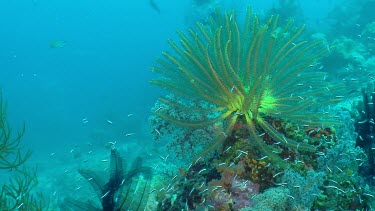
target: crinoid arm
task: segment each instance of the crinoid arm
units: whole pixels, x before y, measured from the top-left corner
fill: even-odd
[[[302,124],[318,125],[334,123],[330,115],[326,115],[323,109],[316,109],[341,99],[335,97],[340,87],[331,85],[326,79],[325,73],[313,68],[321,57],[330,52],[325,40],[318,40],[308,41],[302,36],[305,26],[295,27],[291,18],[284,24],[280,24],[279,16],[272,16],[262,25],[257,16],[248,8],[245,21],[238,21],[237,14],[233,11],[223,13],[218,9],[206,24],[198,23],[194,29],[190,29],[185,33],[179,31],[180,43],[176,43],[170,40],[169,44],[174,52],[164,52],[161,58],[156,60],[157,65],[150,68],[164,77],[150,81],[152,84],[163,87],[182,100],[172,100],[160,97],[159,102],[165,109],[155,112],[156,116],[170,123],[190,128],[202,128],[220,122],[224,122],[227,139],[217,136],[217,142],[210,145],[204,152],[210,151],[229,139],[233,142],[233,136],[238,124],[247,124],[247,135],[250,142],[255,141],[262,154],[270,155],[273,148],[259,138],[259,130],[266,134],[276,142],[280,142],[283,148],[301,152],[312,153],[316,151],[316,146],[311,144],[292,139],[273,127],[265,118],[280,118]],[[192,101],[206,102],[206,106],[198,106]]]

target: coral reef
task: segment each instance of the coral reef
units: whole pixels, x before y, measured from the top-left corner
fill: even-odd
[[[290,199],[289,194],[289,190],[286,188],[282,187],[278,187],[276,188],[272,188],[268,189],[262,193],[255,196],[254,197],[253,199],[255,203],[253,207],[249,207],[241,209],[241,211],[261,211],[268,210],[279,211],[283,211],[288,210],[288,200]]]
[[[214,137],[221,136],[223,131],[222,124],[218,123],[204,127],[199,128],[179,127],[178,125],[172,124],[157,116],[152,116],[148,119],[153,128],[151,132],[155,141],[160,142],[163,140],[167,140],[167,148],[171,156],[181,159],[191,158],[192,155],[198,154],[206,148],[215,142]],[[197,119],[202,118],[205,114],[194,113],[190,111],[189,113],[184,112],[162,103],[158,101],[152,109],[155,112],[162,110],[169,115],[174,116],[178,116],[187,120],[193,118]],[[171,95],[166,97],[169,99],[175,99],[175,96]],[[196,106],[204,106],[198,104]]]
[[[350,0],[345,0],[336,3],[335,7],[333,7],[327,18],[330,23],[331,27],[329,28],[333,28],[336,30],[331,30],[327,31],[332,37],[336,37],[338,33],[342,35],[345,34],[349,37],[353,37],[358,35],[358,27],[363,26],[370,22],[374,20],[374,16],[372,10],[375,4],[373,1],[363,0],[354,1]]]
[[[332,18],[338,21],[333,35],[331,30],[327,31],[328,37],[333,40],[332,45],[331,52],[327,57],[323,59],[324,65],[323,69],[326,69],[329,77],[338,81],[342,81],[347,84],[346,96],[357,97],[360,93],[361,84],[374,80],[373,70],[375,66],[375,59],[372,52],[375,46],[375,42],[373,18],[371,18],[372,14],[369,10],[375,3],[367,1],[355,2],[347,1],[346,3],[338,5],[332,12],[333,17]],[[350,17],[344,19],[341,17]]]
[[[325,155],[318,158],[318,166],[317,170],[325,173],[323,185],[320,189],[322,190],[315,202],[314,207],[325,210],[335,209],[337,208],[345,210],[366,209],[370,209],[374,206],[372,191],[366,183],[364,178],[360,175],[359,169],[363,165],[367,158],[364,152],[360,147],[356,146],[356,141],[357,137],[353,130],[355,130],[353,121],[358,113],[354,110],[343,109],[347,111],[342,113],[345,120],[338,130],[342,134],[338,134],[338,138],[337,143],[330,148]],[[350,119],[350,113],[353,118],[354,119]]]
[[[282,183],[287,184],[285,185],[289,191],[288,198],[289,196],[289,202],[290,210],[296,209],[296,210],[300,209],[305,210],[311,210],[314,202],[319,195],[321,191],[319,188],[323,183],[325,174],[322,172],[317,173],[311,170],[307,172],[305,178],[299,174],[295,172],[290,171],[286,171],[282,178]]]
[[[262,26],[258,19],[249,9],[243,26],[237,23],[237,18],[235,12],[228,12],[223,15],[218,9],[206,25],[198,22],[196,30],[189,30],[189,35],[179,32],[181,45],[168,41],[176,54],[164,52],[163,57],[157,60],[158,64],[150,69],[165,76],[150,82],[169,90],[172,94],[159,98],[153,110],[155,115],[150,118],[152,133],[156,141],[167,137],[169,150],[177,157],[190,159],[190,165],[186,168],[179,168],[179,173],[165,180],[166,186],[159,190],[162,198],[158,206],[158,210],[197,210],[215,208],[221,210],[237,210],[266,205],[260,205],[253,199],[263,192],[276,189],[280,192],[288,192],[287,197],[283,199],[288,209],[311,209],[320,198],[325,179],[323,170],[318,171],[319,167],[318,158],[324,156],[338,144],[335,127],[338,122],[337,117],[324,106],[330,103],[340,101],[343,97],[335,93],[342,87],[331,85],[325,78],[325,74],[319,71],[317,60],[329,51],[325,40],[318,39],[311,43],[299,39],[304,27],[293,27],[293,21],[289,20],[284,26],[280,26],[278,16],[273,16]],[[285,186],[282,191],[277,186]]]
[[[169,135],[169,150],[176,152],[177,157],[190,158],[190,164],[187,168],[179,167],[179,173],[165,181],[166,186],[160,189],[159,210],[201,210],[205,209],[234,210],[365,210],[374,207],[374,136],[373,132],[374,118],[374,92],[372,88],[362,90],[363,102],[359,102],[351,113],[354,120],[354,126],[348,114],[348,108],[326,107],[327,104],[340,102],[344,95],[335,93],[343,86],[334,86],[326,81],[327,75],[321,72],[323,64],[329,66],[337,65],[348,70],[337,73],[335,78],[348,84],[364,80],[368,77],[373,78],[371,71],[373,56],[368,50],[372,36],[360,42],[343,36],[334,41],[334,50],[328,58],[321,63],[317,61],[330,50],[323,38],[309,44],[300,38],[303,28],[294,28],[291,20],[281,27],[277,16],[273,16],[263,26],[249,9],[243,26],[237,23],[236,13],[228,12],[223,15],[218,11],[205,24],[199,23],[186,34],[179,32],[181,44],[169,41],[174,53],[164,52],[152,70],[161,74],[162,78],[150,82],[169,90],[172,94],[160,98],[153,109],[154,115],[150,120],[156,141]],[[360,36],[373,33],[372,24],[368,24]],[[353,78],[353,68],[362,71],[360,76]],[[358,90],[347,90],[347,96],[354,95]],[[314,37],[324,37],[318,33]],[[353,136],[355,130],[359,137]]]
[[[366,185],[362,177],[358,175],[358,168],[364,160],[365,156],[360,148],[355,146],[355,141],[350,137],[348,137],[339,141],[338,144],[330,149],[325,156],[319,157],[318,162],[319,164],[318,169],[325,174],[322,189],[321,187],[322,192],[319,196],[314,206],[320,209],[333,209],[338,207],[344,210],[365,209],[368,205],[368,200],[372,198],[366,194],[372,193],[364,191]]]
[[[360,83],[367,83],[369,79],[374,78],[372,71],[374,64],[374,60],[372,57],[372,53],[368,50],[371,48],[369,45],[368,39],[364,39],[356,37],[352,38],[344,36],[335,37],[332,43],[332,48],[331,52],[327,57],[323,59],[324,65],[322,68],[327,70],[329,77],[338,81],[344,82],[347,86],[347,90],[344,91],[346,97],[352,96],[353,98],[359,95],[360,91],[361,90],[356,87],[360,87]]]
[[[295,42],[304,29],[292,27],[292,19],[284,26],[278,26],[278,17],[272,16],[265,25],[259,25],[257,16],[248,11],[246,21],[243,28],[237,24],[235,12],[222,15],[219,10],[210,20],[208,25],[197,24],[198,32],[190,30],[190,37],[179,32],[181,39],[181,48],[172,41],[168,42],[178,55],[163,52],[164,58],[157,60],[159,66],[151,67],[153,71],[163,74],[164,78],[154,80],[150,83],[166,88],[179,98],[159,98],[160,108],[154,113],[159,117],[170,123],[194,129],[216,124],[223,124],[222,132],[214,138],[216,142],[203,151],[202,155],[218,147],[225,140],[234,133],[232,129],[240,125],[249,140],[259,152],[260,157],[266,156],[270,162],[284,165],[282,160],[272,152],[272,147],[266,146],[261,134],[265,134],[283,147],[295,150],[315,153],[317,149],[314,143],[298,142],[282,134],[270,124],[270,120],[280,117],[309,124],[324,122],[322,118],[330,117],[328,113],[311,108],[325,103],[340,100],[334,93],[337,87],[330,85],[327,81],[322,81],[323,73],[315,71],[304,71],[310,66],[315,64],[317,59],[326,53],[328,48],[323,41],[315,41],[308,45],[305,41]]]

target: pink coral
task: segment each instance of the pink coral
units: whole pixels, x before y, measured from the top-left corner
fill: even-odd
[[[230,203],[231,203],[232,198],[231,195],[223,191],[218,191],[215,195],[213,199],[213,206],[217,207],[215,208],[223,207]]]
[[[252,197],[257,194],[259,193],[259,184],[251,182],[252,181],[246,180],[241,179],[239,180],[233,179],[232,181],[232,185],[230,189],[230,191],[232,194],[232,199],[233,207],[236,211],[242,208],[252,206],[253,202]]]
[[[250,207],[254,204],[253,203],[252,197],[257,194],[259,193],[259,184],[251,182],[252,181],[242,179],[238,179],[232,178],[231,181],[230,188],[229,186],[229,191],[223,191],[224,189],[220,190],[220,189],[216,191],[216,193],[212,199],[212,203],[216,208],[228,206],[230,204],[232,204],[232,208],[236,210],[238,210],[245,207]]]

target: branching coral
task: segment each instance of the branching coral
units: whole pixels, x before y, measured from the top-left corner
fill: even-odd
[[[12,169],[16,168],[24,163],[30,156],[32,152],[28,151],[24,156],[21,152],[21,148],[19,145],[22,137],[24,133],[24,128],[13,138],[12,130],[7,121],[7,104],[3,102],[2,94],[0,92],[0,170],[8,169]]]
[[[49,200],[45,198],[42,194],[34,194],[33,189],[37,186],[38,182],[36,174],[36,170],[33,169],[23,168],[23,170],[18,172],[15,176],[10,179],[9,184],[3,185],[0,194],[0,210],[24,210],[26,211],[31,210],[40,211],[44,210],[46,211],[50,210],[49,205]]]
[[[282,178],[282,182],[285,183],[290,192],[290,206],[290,210],[294,207],[299,207],[303,210],[310,210],[315,200],[320,193],[319,185],[320,187],[323,182],[324,173],[320,172],[317,173],[313,171],[308,171],[305,177],[302,176],[295,172],[290,171],[286,171]]]
[[[260,24],[258,18],[248,9],[243,28],[240,25],[235,12],[230,12],[223,14],[217,9],[215,16],[210,18],[207,25],[197,23],[197,30],[188,30],[188,35],[178,31],[181,41],[181,47],[172,41],[168,41],[176,54],[164,52],[163,57],[157,60],[158,64],[150,69],[161,74],[163,78],[152,80],[151,83],[165,88],[181,98],[181,100],[173,100],[166,98],[158,98],[164,105],[177,108],[188,113],[204,113],[204,115],[197,115],[193,118],[186,118],[176,113],[171,114],[160,109],[155,113],[160,117],[175,124],[190,127],[203,127],[219,121],[227,120],[222,136],[217,138],[217,142],[204,152],[210,151],[221,143],[232,131],[233,127],[238,121],[246,125],[251,141],[262,154],[272,161],[281,161],[279,157],[272,153],[272,148],[263,142],[259,135],[264,132],[285,147],[296,150],[312,152],[317,151],[314,146],[301,142],[291,140],[281,134],[266,121],[267,117],[282,117],[286,119],[299,121],[308,124],[322,122],[318,117],[328,116],[321,110],[308,110],[313,106],[318,107],[327,102],[339,100],[340,96],[326,96],[337,88],[326,83],[324,74],[320,72],[305,71],[310,66],[315,65],[317,60],[329,51],[329,47],[321,40],[310,43],[299,38],[304,28],[293,27],[293,21],[289,20],[284,26],[280,26],[278,16],[272,16],[265,25]],[[206,106],[190,106],[188,100],[198,100],[206,102]]]
[[[0,210],[33,210],[37,211],[46,210],[50,210],[49,205],[49,199],[44,198],[42,194],[36,194],[34,189],[38,183],[36,172],[37,171],[24,165],[31,155],[30,151],[26,152],[26,154],[22,154],[22,150],[20,143],[24,132],[24,128],[15,136],[13,136],[12,131],[7,119],[7,106],[3,99],[0,91],[0,172],[3,171],[13,170],[9,175],[10,181],[0,184]]]

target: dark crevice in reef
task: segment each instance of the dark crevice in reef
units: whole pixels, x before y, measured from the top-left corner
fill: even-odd
[[[361,175],[366,178],[367,182],[372,185],[375,185],[373,178],[375,175],[375,121],[374,123],[375,117],[375,90],[372,88],[366,88],[368,89],[362,88],[363,101],[358,102],[357,108],[359,114],[355,120],[355,130],[358,134],[356,141],[356,145],[362,148],[366,154],[369,159],[361,165],[359,170]]]

